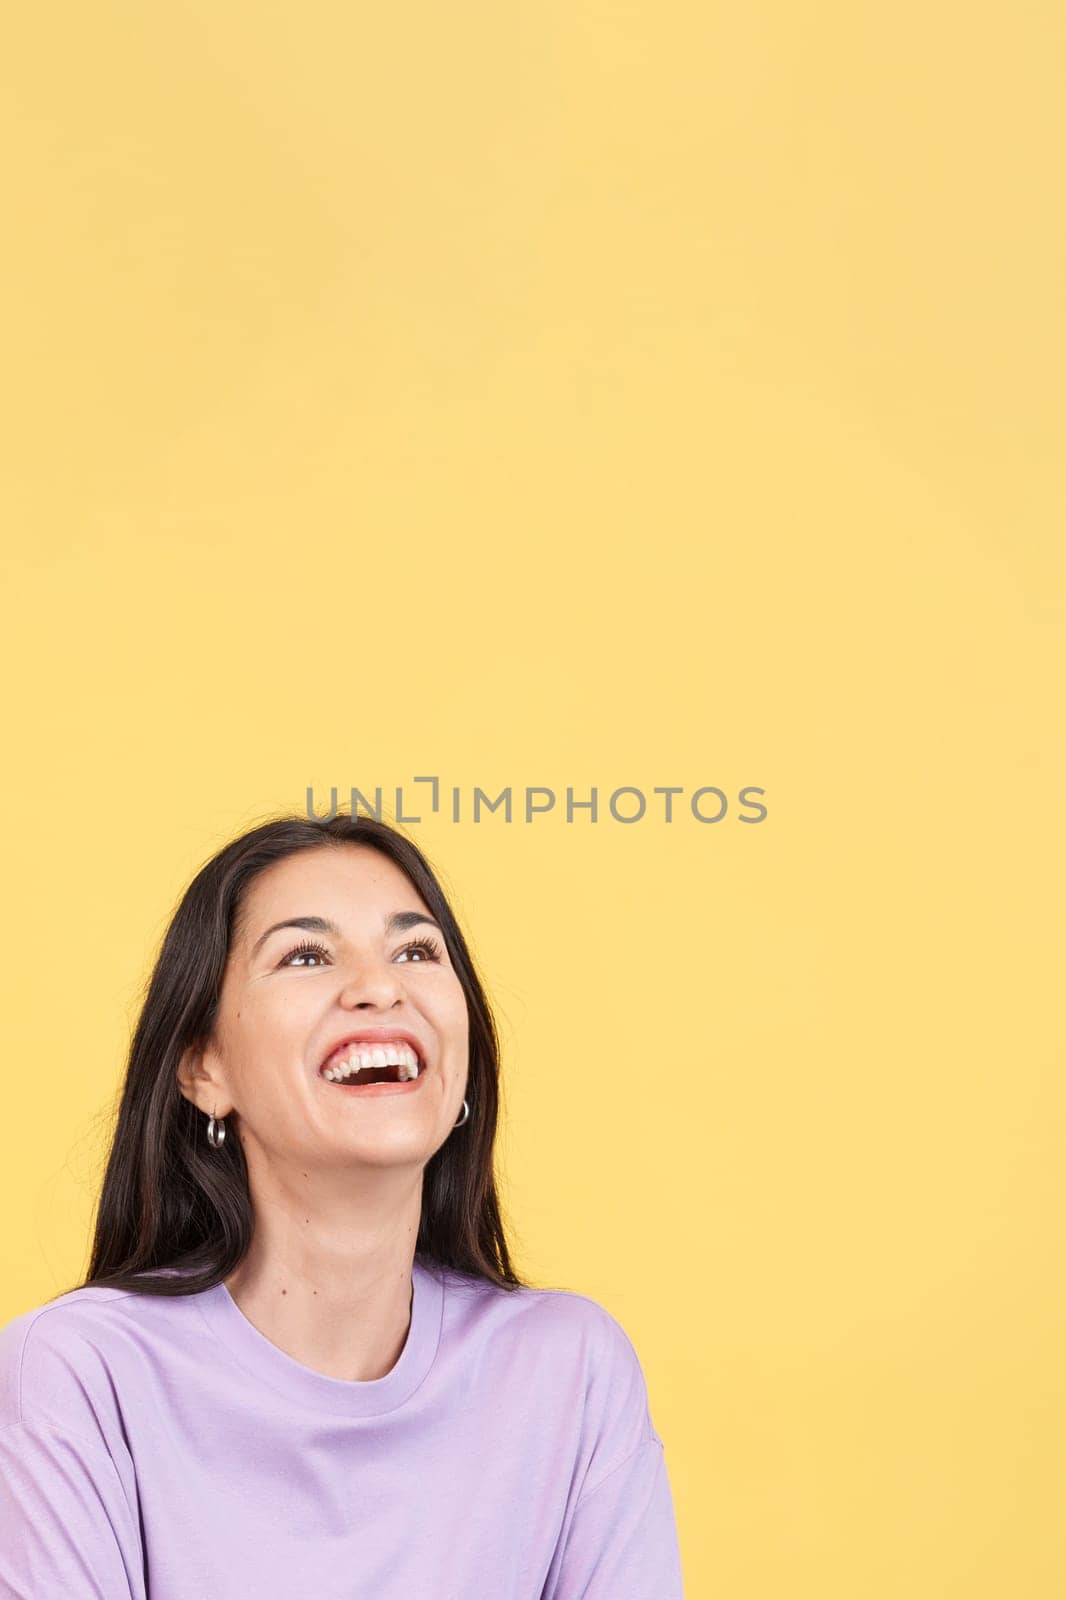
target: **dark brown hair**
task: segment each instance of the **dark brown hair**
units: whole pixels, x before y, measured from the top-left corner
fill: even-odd
[[[225,968],[251,885],[265,868],[302,850],[367,845],[379,851],[402,870],[442,928],[445,945],[466,997],[469,1025],[468,1120],[434,1153],[423,1173],[422,1211],[414,1254],[509,1290],[526,1286],[513,1269],[496,1191],[494,1148],[499,1102],[499,1043],[496,1024],[462,933],[430,864],[413,842],[386,821],[340,813],[324,819],[288,815],[265,822],[227,844],[201,868],[186,890],[165,932],[134,1029],[110,1150],[98,1203],[89,1269],[80,1286],[103,1285],[157,1295],[191,1295],[216,1285],[233,1271],[252,1242],[253,1213],[243,1149],[233,1136],[215,1150],[206,1141],[203,1114],[182,1093],[175,1074],[184,1051],[207,1043],[215,1024]]]

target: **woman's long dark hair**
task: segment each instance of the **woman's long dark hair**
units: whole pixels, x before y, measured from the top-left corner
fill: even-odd
[[[441,926],[450,958],[466,996],[469,1024],[468,1122],[447,1139],[426,1165],[415,1255],[509,1289],[526,1287],[512,1266],[496,1191],[494,1147],[499,1101],[499,1044],[495,1021],[460,928],[432,869],[416,845],[390,824],[373,817],[339,814],[324,820],[293,815],[268,821],[230,842],[201,868],[185,892],[162,941],[133,1035],[117,1118],[97,1209],[90,1264],[80,1288],[95,1284],[163,1296],[197,1294],[229,1276],[250,1246],[254,1221],[242,1142],[231,1137],[216,1150],[207,1143],[203,1115],[180,1090],[176,1070],[186,1048],[204,1045],[213,1033],[227,960],[251,884],[265,868],[302,850],[370,845],[399,866]]]

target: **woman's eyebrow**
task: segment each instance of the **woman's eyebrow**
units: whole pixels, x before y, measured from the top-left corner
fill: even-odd
[[[251,951],[252,957],[270,935],[282,929],[293,928],[306,931],[332,934],[336,937],[342,937],[340,928],[330,920],[318,916],[311,915],[288,918],[271,926],[257,940]],[[443,936],[443,930],[435,919],[427,913],[416,911],[393,912],[387,919],[385,925],[385,935],[401,931],[418,924],[427,923],[436,928]]]

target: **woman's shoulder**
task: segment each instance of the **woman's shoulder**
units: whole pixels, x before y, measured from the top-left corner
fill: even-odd
[[[639,1354],[622,1319],[592,1296],[573,1289],[528,1287],[505,1291],[494,1285],[457,1290],[461,1300],[478,1298],[469,1318],[458,1314],[452,1326],[472,1337],[472,1345],[485,1339],[497,1359],[502,1381],[512,1383],[521,1393],[538,1394],[543,1383],[554,1393],[570,1393],[592,1452],[590,1459],[600,1478],[645,1443],[662,1443],[652,1419],[647,1382]]]
[[[504,1289],[488,1281],[449,1273],[448,1287],[449,1297],[474,1309],[471,1313],[498,1335],[510,1330],[516,1339],[535,1344],[570,1362],[578,1361],[592,1372],[606,1373],[614,1379],[640,1377],[640,1362],[633,1342],[623,1322],[600,1301],[576,1289],[522,1284],[519,1288]]]
[[[34,1424],[78,1433],[87,1429],[95,1433],[101,1407],[112,1393],[114,1369],[137,1344],[136,1327],[154,1315],[151,1302],[159,1298],[124,1289],[92,1284],[81,1286],[21,1312],[0,1327],[0,1427],[14,1423]]]

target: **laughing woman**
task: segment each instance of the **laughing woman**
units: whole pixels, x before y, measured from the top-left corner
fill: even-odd
[[[682,1582],[672,1494],[639,1360],[622,1326],[590,1297],[523,1284],[511,1264],[493,1176],[500,1071],[495,1023],[461,930],[427,861],[407,836],[375,818],[338,815],[326,821],[284,816],[233,840],[202,868],[184,894],[159,951],[134,1033],[85,1281],[0,1329],[0,1596],[5,1600],[303,1600],[681,1600]]]

